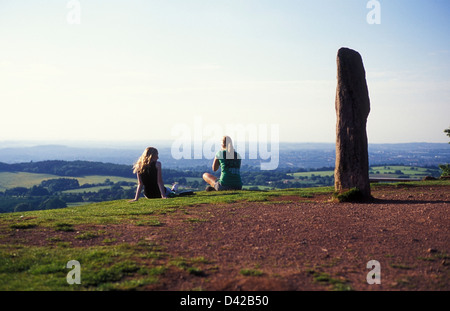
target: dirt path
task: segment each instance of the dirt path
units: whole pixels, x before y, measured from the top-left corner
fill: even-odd
[[[176,273],[166,279],[153,289],[186,290],[197,288],[208,290],[317,290],[340,289],[369,290],[450,290],[449,258],[450,223],[449,219],[450,187],[404,188],[377,188],[373,194],[377,201],[369,204],[330,203],[327,196],[304,199],[296,197],[278,197],[269,202],[244,202],[219,206],[202,206],[189,209],[189,215],[178,215],[180,221],[165,226],[151,238],[170,250],[171,255],[186,258],[205,258],[208,263],[198,264],[204,273],[201,277]],[[370,270],[366,266],[371,259],[380,262],[381,285],[368,285],[366,277]],[[186,217],[196,220],[186,224]]]

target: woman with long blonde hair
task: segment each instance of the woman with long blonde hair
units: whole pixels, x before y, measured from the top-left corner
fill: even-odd
[[[208,183],[206,190],[209,191],[215,190],[219,191],[224,190],[242,190],[242,183],[240,174],[241,158],[239,154],[235,150],[231,138],[225,135],[222,139],[222,149],[216,153],[212,166],[213,171],[217,171],[221,167],[221,172],[220,179],[209,173],[204,173],[203,176],[204,181]]]
[[[162,174],[162,168],[161,164],[158,160],[158,150],[153,147],[147,147],[144,151],[140,157],[135,163],[133,167],[133,173],[137,174],[138,185],[135,198],[129,202],[133,202],[139,200],[140,194],[143,188],[144,190],[144,194],[146,198],[167,198],[168,191],[164,185]]]

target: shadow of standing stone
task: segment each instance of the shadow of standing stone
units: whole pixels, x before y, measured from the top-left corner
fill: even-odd
[[[335,192],[342,193],[351,189],[357,189],[360,193],[361,199],[371,199],[369,176],[368,145],[366,130],[367,119],[370,111],[370,103],[364,68],[362,59],[359,53],[353,50],[346,48],[342,48],[338,50],[337,59],[337,85],[335,105],[337,119],[336,130],[336,157],[335,180]]]

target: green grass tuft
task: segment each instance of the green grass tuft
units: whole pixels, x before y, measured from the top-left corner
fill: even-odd
[[[338,193],[340,192],[335,192],[333,195],[334,198],[338,200],[338,202],[357,202],[365,200],[364,196],[358,188],[353,188],[349,190],[344,192]]]
[[[241,269],[239,273],[245,276],[262,276],[263,274],[263,272],[257,269]]]

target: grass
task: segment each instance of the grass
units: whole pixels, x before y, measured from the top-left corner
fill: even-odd
[[[84,240],[90,240],[95,238],[99,236],[99,235],[93,232],[86,232],[75,236],[75,239]]]
[[[178,269],[196,277],[203,277],[218,268],[202,256],[190,259],[180,258],[172,258],[164,249],[151,242],[142,240],[134,245],[126,243],[118,244],[114,237],[102,238],[102,232],[90,229],[84,230],[79,229],[97,225],[124,224],[138,226],[162,226],[161,217],[166,217],[175,211],[206,204],[221,207],[224,203],[246,201],[254,202],[267,201],[271,198],[286,195],[311,196],[317,193],[331,192],[331,188],[319,188],[315,189],[289,189],[278,191],[261,191],[199,192],[193,196],[156,200],[142,199],[133,203],[123,200],[95,203],[81,206],[69,207],[63,209],[32,211],[0,214],[0,235],[8,235],[11,230],[50,230],[73,235],[76,241],[86,241],[94,246],[74,247],[69,243],[53,237],[48,246],[35,246],[15,244],[0,244],[0,290],[128,290],[144,288],[158,282],[160,276],[172,269]],[[78,260],[81,266],[81,284],[68,285],[65,277],[70,270],[65,267],[69,260]],[[200,223],[207,220],[201,218],[189,217],[186,221],[192,223]],[[242,270],[243,275],[259,275],[258,270]]]
[[[207,219],[195,218],[188,218],[184,221],[186,222],[193,223],[199,223],[208,221]]]
[[[241,271],[240,269],[240,274],[244,275],[245,276],[262,276],[263,274],[263,272],[257,269],[242,269]]]
[[[163,200],[152,200],[142,199],[133,203],[128,203],[128,200],[122,200],[102,202],[53,210],[43,210],[0,214],[0,223],[12,228],[32,228],[38,226],[67,230],[81,224],[88,225],[127,223],[131,223],[142,216],[153,215],[155,219],[139,225],[159,225],[157,216],[169,214],[183,207],[210,204],[217,205],[242,201],[253,202],[265,202],[273,198],[281,196],[297,196],[307,198],[322,194],[330,194],[334,193],[334,187],[318,187],[316,188],[307,188],[261,191],[249,191],[209,192],[201,191],[193,196],[180,197]],[[431,185],[448,185],[450,181],[440,180],[423,182],[413,182],[392,184],[393,187]],[[200,219],[192,219],[191,222],[196,222]],[[372,187],[379,187],[375,183]]]
[[[0,245],[0,290],[84,290],[88,289],[109,290],[137,289],[144,286],[156,283],[159,275],[165,273],[167,267],[141,261],[141,256],[146,251],[156,253],[161,251],[151,245],[141,243],[136,245],[122,244],[111,246],[101,246],[76,248],[54,247],[34,247],[15,245]],[[65,279],[70,270],[65,266],[69,260],[77,260],[81,267],[81,285],[69,285]]]
[[[72,224],[63,222],[64,223],[56,223],[55,226],[55,230],[58,231],[71,232],[75,231],[75,230]]]
[[[157,219],[146,219],[144,220],[140,220],[135,223],[138,226],[162,226],[162,223]]]
[[[0,237],[5,237],[17,230],[31,231],[39,230],[61,234],[71,234],[77,243],[86,242],[85,246],[74,247],[71,242],[66,242],[54,236],[45,246],[24,245],[19,241],[12,243],[4,243],[0,245],[0,290],[51,290],[136,290],[143,289],[158,283],[160,278],[171,271],[180,271],[194,277],[204,277],[218,267],[203,256],[192,258],[172,257],[167,250],[152,241],[141,238],[138,243],[126,243],[112,236],[103,236],[103,231],[96,229],[81,230],[99,225],[121,224],[133,226],[164,226],[165,219],[177,211],[185,212],[187,207],[194,209],[205,204],[222,208],[223,204],[229,202],[267,202],[282,196],[311,197],[317,195],[333,193],[334,187],[311,188],[262,191],[199,192],[193,196],[175,198],[151,200],[142,199],[133,203],[123,200],[95,203],[87,205],[61,209],[21,212],[0,214]],[[334,290],[349,290],[348,284],[343,280],[317,272],[312,276],[317,283],[330,285]],[[81,266],[81,285],[69,285],[66,280],[67,273],[71,270],[65,266],[69,260],[77,260]],[[429,181],[431,182],[408,183],[409,186],[449,184],[449,181]],[[257,269],[244,269],[239,272],[243,275],[259,276],[263,273]],[[186,221],[200,224],[205,219],[191,217]],[[396,264],[395,268],[404,270],[410,267]],[[443,258],[448,259],[448,254],[440,254]]]
[[[189,260],[182,257],[178,257],[168,263],[182,270],[187,272],[192,275],[202,277],[206,276],[206,272],[204,271],[200,268],[194,265],[202,262],[204,261],[199,261],[195,258]]]
[[[336,291],[349,291],[353,290],[346,280],[345,279],[341,277],[337,278],[333,277],[330,274],[323,272],[316,271],[312,269],[307,271],[308,273],[309,274],[313,276],[313,281],[316,283],[324,284],[329,286],[331,290]]]
[[[9,226],[9,227],[13,229],[28,229],[37,227],[37,224],[35,223],[14,223]]]
[[[365,198],[364,197],[360,190],[356,188],[353,188],[349,190],[342,193],[336,193],[338,192],[333,193],[333,197],[339,201],[337,202],[354,202],[361,201]]]
[[[141,222],[140,225],[158,225],[158,215],[166,215],[186,206],[196,206],[204,204],[217,205],[242,201],[253,202],[264,202],[279,196],[298,196],[307,198],[322,194],[330,194],[334,193],[334,187],[319,187],[317,188],[307,188],[261,191],[249,191],[209,192],[201,191],[193,196],[180,197],[163,200],[152,200],[142,199],[131,204],[126,200],[122,200],[102,202],[53,210],[43,210],[0,214],[0,224],[12,228],[20,229],[32,228],[39,226],[61,230],[70,230],[80,224],[87,225],[103,225],[123,223],[134,223],[140,216],[153,215],[154,219],[147,222]],[[391,186],[398,187],[405,185],[411,186],[430,185],[448,185],[450,181],[440,180],[435,181],[399,183]],[[197,222],[201,219],[191,219],[190,222]],[[379,187],[375,183],[372,187]]]

